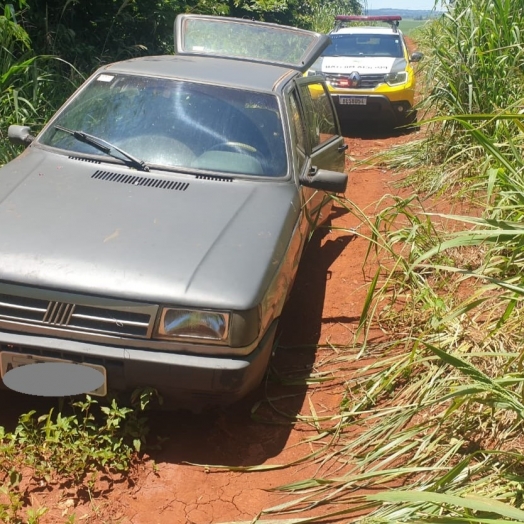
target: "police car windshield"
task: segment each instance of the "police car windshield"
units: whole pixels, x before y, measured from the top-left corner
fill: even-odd
[[[403,52],[399,34],[384,35],[378,34],[339,34],[341,35],[331,34],[332,44],[323,52],[323,56],[348,56],[353,57],[366,56],[402,58]]]

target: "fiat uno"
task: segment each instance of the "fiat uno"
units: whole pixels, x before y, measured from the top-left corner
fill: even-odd
[[[149,386],[156,388],[168,406],[194,409],[235,402],[260,384],[272,354],[278,321],[294,280],[304,247],[316,223],[328,218],[330,193],[343,193],[346,187],[345,148],[333,102],[323,78],[303,76],[330,42],[329,36],[285,26],[224,17],[181,15],[175,21],[176,55],[137,58],[101,67],[81,86],[35,137],[27,125],[9,127],[11,142],[26,146],[20,156],[0,169],[0,371],[5,385],[22,393],[65,397],[56,372],[53,380],[15,380],[25,368],[43,372],[49,363],[67,364],[66,370],[92,369],[100,380],[95,387],[67,390],[68,394],[104,395]]]
[[[369,120],[401,126],[413,123],[416,119],[416,113],[414,109],[415,85],[415,77],[413,63],[419,62],[424,56],[419,52],[409,53],[404,36],[398,27],[402,16],[369,16],[337,15],[334,30],[330,34],[332,44],[327,47],[307,74],[313,75],[322,74],[326,80],[337,109],[340,119]],[[387,23],[385,27],[367,24],[367,22],[380,22]]]

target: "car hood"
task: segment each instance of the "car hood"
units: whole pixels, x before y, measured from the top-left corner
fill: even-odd
[[[316,64],[322,73],[333,73],[337,74],[350,73],[356,71],[361,74],[386,74],[392,72],[396,72],[405,70],[407,63],[405,59],[401,58],[375,57],[322,57]]]
[[[87,293],[146,302],[240,309],[247,309],[257,304],[283,258],[300,211],[299,194],[294,183],[206,177],[202,179],[183,175],[143,173],[108,164],[96,164],[59,155],[32,146],[19,157],[0,170],[0,282],[16,283],[71,292]]]

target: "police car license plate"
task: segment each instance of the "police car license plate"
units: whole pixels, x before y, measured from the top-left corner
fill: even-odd
[[[342,96],[338,98],[341,105],[367,105],[367,98],[365,97],[353,96]]]

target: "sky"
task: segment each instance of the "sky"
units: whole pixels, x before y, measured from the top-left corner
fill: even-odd
[[[427,9],[430,10],[434,8],[435,2],[434,0],[367,0],[367,8],[370,9],[391,8],[392,9],[410,9],[423,10]]]

